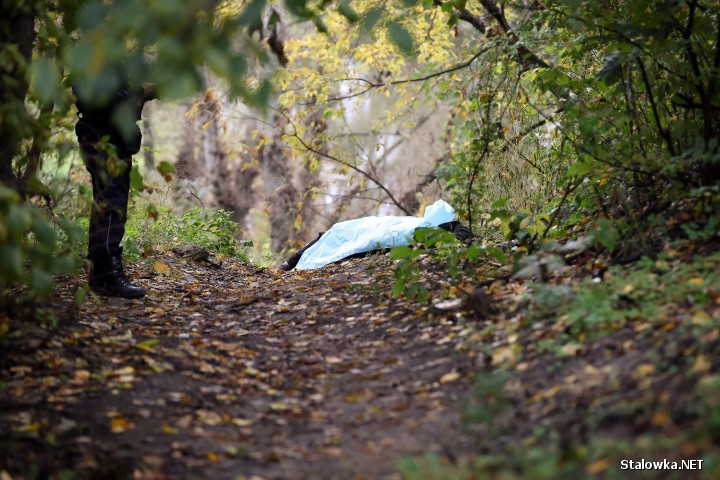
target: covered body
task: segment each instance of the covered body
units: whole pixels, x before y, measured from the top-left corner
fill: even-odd
[[[395,247],[405,245],[409,245],[415,230],[421,227],[435,227],[453,220],[456,211],[444,200],[439,200],[426,208],[423,217],[399,216],[387,216],[383,217],[371,216],[337,223],[320,237],[320,239],[306,250],[295,268],[302,270],[315,269],[358,253]]]

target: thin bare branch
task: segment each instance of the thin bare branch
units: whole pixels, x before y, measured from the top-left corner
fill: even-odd
[[[469,60],[444,70],[420,77],[397,80],[385,83],[373,82],[363,78],[347,78],[337,80],[339,81],[354,81],[363,82],[369,85],[368,88],[358,92],[342,96],[328,98],[326,102],[334,102],[354,98],[363,95],[376,88],[392,85],[391,86],[417,82],[422,82],[463,69],[470,65],[483,54],[495,46],[493,45],[484,48],[471,57]],[[299,105],[308,105],[311,103],[302,103]]]

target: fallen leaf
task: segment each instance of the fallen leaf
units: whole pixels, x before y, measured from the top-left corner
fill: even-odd
[[[281,402],[271,402],[269,406],[271,407],[269,408],[275,411],[285,411],[291,409],[291,407],[289,404]]]
[[[456,371],[452,371],[443,375],[440,379],[440,383],[444,384],[447,383],[452,382],[460,378],[460,374]]]
[[[89,371],[87,370],[76,370],[74,373],[73,377],[74,383],[85,383],[89,380],[91,375]]]
[[[506,364],[514,364],[516,360],[515,349],[509,345],[505,347],[500,347],[493,350],[491,358],[491,362],[493,366],[501,365]]]
[[[171,268],[166,264],[158,261],[154,263],[153,268],[155,272],[168,276],[171,274]]]
[[[166,424],[161,425],[161,429],[165,434],[169,434],[173,435],[178,433],[178,430]]]
[[[110,419],[110,429],[112,433],[122,433],[129,430],[133,429],[134,425],[123,417],[121,416],[117,416]]]
[[[695,372],[701,373],[711,370],[712,365],[703,354],[698,355],[693,365],[692,370]]]
[[[575,356],[579,353],[583,351],[585,347],[581,344],[577,343],[570,343],[563,345],[560,349],[561,353],[565,356]]]
[[[153,347],[161,342],[157,339],[148,339],[135,344],[135,347],[146,352],[151,353],[153,352]]]
[[[242,427],[246,427],[251,425],[255,423],[256,421],[255,419],[237,418],[232,418],[232,423],[238,426]]]
[[[595,461],[588,465],[587,469],[587,473],[592,474],[596,474],[601,472],[608,468],[610,464],[607,459],[601,459],[596,461]]]
[[[667,425],[671,423],[671,418],[668,413],[664,410],[657,410],[653,415],[651,419],[651,423],[656,426],[663,426]]]
[[[712,318],[704,311],[700,310],[693,315],[691,321],[693,325],[704,326],[709,324],[712,322]]]
[[[649,375],[655,372],[656,369],[654,365],[647,363],[639,365],[635,370],[635,375],[644,377]]]

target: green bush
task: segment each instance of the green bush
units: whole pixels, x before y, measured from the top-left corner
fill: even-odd
[[[157,206],[150,204],[137,203],[130,212],[125,237],[125,252],[132,258],[151,255],[156,248],[168,248],[176,244],[198,245],[218,254],[238,257],[248,261],[246,249],[251,243],[241,244],[238,240],[239,226],[231,217],[232,213],[221,209],[214,212],[195,207],[180,215],[170,206]]]
[[[0,266],[0,302],[9,299],[9,289],[21,284],[28,286],[20,299],[42,298],[50,294],[55,284],[53,275],[77,273],[80,260],[70,252],[70,243],[81,237],[81,232],[71,223],[62,218],[49,218],[43,210],[30,204],[22,202],[17,192],[0,184]]]

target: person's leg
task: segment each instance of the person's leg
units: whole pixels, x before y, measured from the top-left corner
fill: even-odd
[[[326,232],[321,232],[316,239],[305,245],[304,247],[282,263],[276,268],[283,271],[289,271],[295,268],[299,262],[304,252],[317,243],[322,236]]]
[[[89,258],[117,255],[121,253],[120,243],[124,234],[124,229],[126,221],[129,186],[129,160],[108,160],[106,154],[90,150],[85,152],[84,157],[87,168],[92,177],[93,197],[93,203],[91,209],[91,215],[89,243]]]
[[[86,166],[92,177],[93,195],[89,232],[88,258],[93,262],[93,269],[90,278],[90,287],[100,295],[140,298],[145,294],[143,289],[129,282],[125,276],[121,261],[122,249],[120,245],[125,230],[130,182],[131,159],[116,159],[104,152],[96,150],[91,146],[85,145],[81,147]]]

